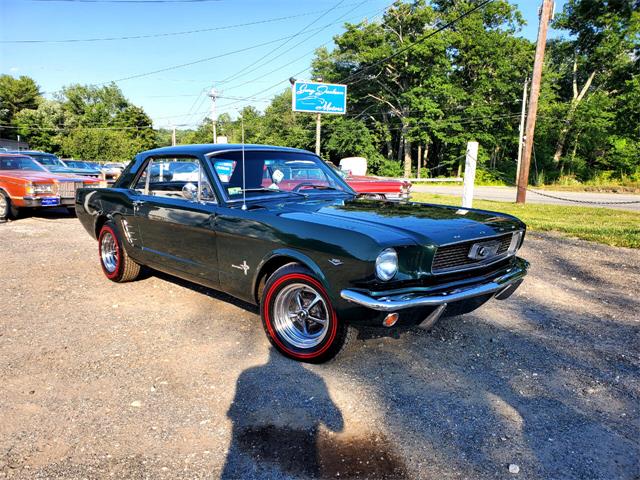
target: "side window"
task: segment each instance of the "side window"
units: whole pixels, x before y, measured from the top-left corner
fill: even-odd
[[[186,199],[191,201],[216,202],[214,191],[204,171],[201,167],[199,159],[192,157],[177,157],[173,158],[160,157],[151,158],[135,182],[134,189],[142,194]]]

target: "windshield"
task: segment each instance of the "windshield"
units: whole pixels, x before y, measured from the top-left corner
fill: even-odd
[[[18,170],[41,171],[46,171],[43,167],[31,158],[24,156],[17,156],[15,157],[0,157],[0,170]]]
[[[348,173],[342,170],[341,170],[331,162],[326,162],[328,166],[338,174],[341,178],[346,179],[348,175],[346,174]]]
[[[93,167],[85,162],[79,161],[68,161],[67,159],[66,163],[68,167],[84,169],[93,169]]]
[[[247,198],[273,193],[298,193],[302,194],[332,192],[353,193],[347,184],[319,158],[311,154],[291,152],[267,151],[245,151],[245,159],[246,171],[243,176],[242,151],[232,151],[209,156],[214,171],[218,177],[225,193],[230,200],[241,199],[243,195],[243,178],[244,176],[245,193]]]
[[[52,154],[36,153],[29,153],[28,155],[36,160],[43,165],[61,167],[65,167],[61,160],[56,156]]]

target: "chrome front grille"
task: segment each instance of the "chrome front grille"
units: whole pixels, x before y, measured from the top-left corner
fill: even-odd
[[[478,267],[492,263],[504,258],[508,255],[513,236],[513,232],[508,234],[462,242],[454,244],[438,247],[435,254],[432,265],[432,273],[446,273]],[[468,257],[474,244],[486,241],[495,241],[499,242],[499,246],[495,255],[484,260],[478,260]]]
[[[58,182],[58,193],[61,198],[75,198],[75,193],[76,189],[84,187],[82,182],[64,181]]]

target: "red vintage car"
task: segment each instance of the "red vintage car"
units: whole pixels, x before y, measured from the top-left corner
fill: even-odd
[[[93,186],[100,183],[99,180],[71,175],[51,173],[31,157],[18,154],[0,153],[0,219],[16,217],[20,209],[25,208],[63,206],[73,210],[75,203],[75,192],[77,188]]]
[[[402,200],[403,199],[407,200],[410,198],[411,182],[407,180],[401,180],[369,176],[352,175],[351,173],[341,170],[332,163],[327,162],[338,174],[342,176],[345,180],[355,191],[363,196],[376,199]]]

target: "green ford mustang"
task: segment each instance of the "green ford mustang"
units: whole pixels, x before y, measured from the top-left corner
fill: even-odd
[[[217,145],[172,146],[138,154],[111,189],[87,188],[77,190],[76,211],[84,227],[99,243],[99,256],[104,274],[115,283],[135,280],[143,265],[222,291],[260,307],[263,326],[272,345],[285,355],[301,361],[322,362],[334,357],[353,335],[355,325],[430,327],[439,317],[470,312],[492,298],[504,299],[518,287],[527,271],[527,262],[515,256],[524,239],[525,225],[514,217],[493,212],[418,203],[360,199],[338,174],[314,154],[304,150],[258,145]]]

